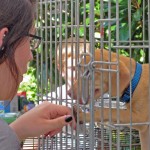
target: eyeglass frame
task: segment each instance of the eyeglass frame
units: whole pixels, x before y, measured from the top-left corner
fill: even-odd
[[[35,35],[31,34],[27,34],[27,36],[33,38],[33,39],[37,39],[38,41],[37,46],[34,48],[30,50],[34,50],[38,48],[42,40],[42,37]],[[31,38],[31,40],[32,40],[32,39]]]

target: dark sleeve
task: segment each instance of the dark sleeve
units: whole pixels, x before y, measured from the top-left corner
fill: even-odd
[[[7,123],[2,120],[0,120],[0,150],[21,150],[20,143],[20,142],[15,132],[11,129]]]

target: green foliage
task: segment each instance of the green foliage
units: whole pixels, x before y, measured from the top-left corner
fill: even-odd
[[[36,69],[31,66],[28,68],[28,72],[24,75],[24,78],[19,87],[19,91],[17,92],[26,91],[27,95],[27,99],[31,101],[36,101],[37,97],[36,98],[37,88],[37,80],[35,76],[36,70]]]
[[[95,12],[95,23],[102,14],[104,19],[109,19],[111,16],[111,19],[117,19],[117,14],[119,17],[119,21],[117,25],[117,20],[116,20],[109,22],[110,21],[98,22],[96,24],[96,29],[94,30],[100,30],[100,26],[104,28],[104,41],[108,41],[110,36],[111,38],[111,44],[112,45],[108,46],[108,44],[104,44],[105,49],[111,46],[111,50],[117,51],[116,50],[116,49],[112,47],[116,46],[115,40],[119,42],[119,46],[126,46],[130,45],[135,46],[141,46],[141,48],[133,48],[131,50],[131,57],[132,57],[137,61],[141,62],[141,63],[145,62],[149,62],[147,58],[143,58],[147,55],[148,57],[148,49],[146,49],[142,48],[143,43],[141,42],[148,40],[148,10],[147,1],[145,1],[145,6],[142,0],[131,0],[131,4],[127,1],[122,0],[116,1],[118,0],[113,0],[110,2],[109,0],[105,0],[103,3],[103,8],[100,7],[100,3],[96,3]],[[117,50],[121,51],[120,52],[120,54],[125,54],[123,55],[129,56],[130,52],[129,48],[121,48]],[[98,13],[96,12],[100,12],[100,9],[103,9],[103,14]],[[119,5],[118,10],[116,8],[117,2],[119,2],[118,5]],[[97,39],[98,42],[102,39]],[[118,38],[117,33],[119,33],[119,37]],[[97,45],[98,48],[101,45]]]

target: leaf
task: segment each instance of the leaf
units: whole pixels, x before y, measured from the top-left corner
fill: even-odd
[[[128,24],[126,24],[120,28],[119,37],[120,40],[123,41],[127,41],[129,38],[129,28]]]
[[[133,15],[133,20],[136,21],[140,21],[141,19],[142,13],[142,9],[137,9],[137,10]]]
[[[138,4],[140,5],[141,4],[141,0],[138,0]]]
[[[86,18],[86,25],[89,25],[90,23],[90,18]]]
[[[79,36],[84,36],[84,27],[80,27],[79,30]]]

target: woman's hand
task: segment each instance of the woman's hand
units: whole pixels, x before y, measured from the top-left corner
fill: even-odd
[[[71,115],[71,110],[67,107],[50,103],[48,102],[43,102],[43,103],[39,105],[23,115],[18,118],[17,120],[10,124],[10,126],[16,133],[19,139],[24,139],[28,137],[32,137],[39,136],[43,134],[49,135],[52,136],[56,134],[61,131],[62,127],[68,124],[73,124],[75,129],[75,123],[74,119]]]

